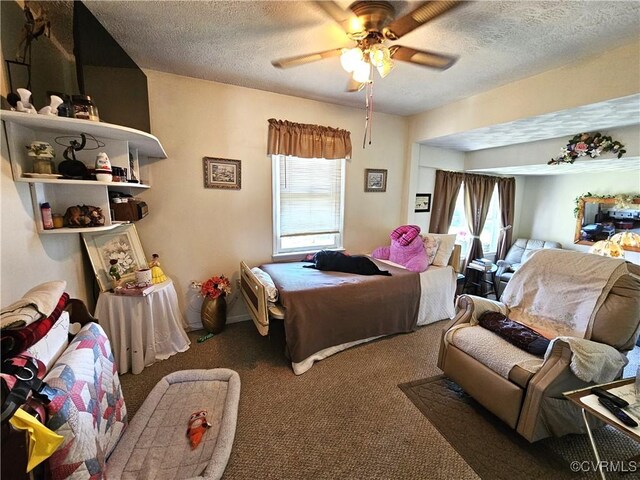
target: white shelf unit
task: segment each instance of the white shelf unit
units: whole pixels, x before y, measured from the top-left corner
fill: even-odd
[[[84,133],[92,135],[106,145],[96,150],[83,150],[76,153],[76,158],[89,167],[93,167],[98,152],[106,152],[113,166],[125,168],[130,171],[132,162],[134,175],[140,180],[140,162],[145,162],[150,158],[166,159],[166,153],[157,138],[150,134],[126,127],[105,123],[83,120],[31,114],[2,110],[0,116],[4,124],[7,137],[9,154],[14,182],[29,182],[37,230],[42,234],[77,233],[108,230],[116,227],[122,223],[112,221],[108,194],[111,189],[131,194],[151,187],[147,184],[64,179],[34,178],[23,176],[32,171],[32,158],[27,155],[27,146],[34,141],[45,141],[52,145],[56,153],[55,166],[64,160],[63,154],[65,147],[55,143],[55,138],[64,135],[75,136]],[[52,212],[63,214],[69,206],[86,204],[101,208],[105,219],[104,227],[80,228],[64,228],[49,230],[43,230],[40,204],[47,202],[52,206]],[[86,146],[92,147],[93,142],[89,139]],[[61,143],[68,143],[69,138]]]

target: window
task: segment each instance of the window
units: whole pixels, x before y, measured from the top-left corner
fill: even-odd
[[[501,226],[499,205],[498,190],[496,185],[493,192],[484,227],[480,235],[484,254],[495,254]],[[452,221],[448,233],[457,235],[456,242],[462,245],[461,255],[465,258],[472,238],[468,228],[464,208],[464,182],[461,187],[457,198]]]
[[[342,248],[344,206],[345,160],[311,159],[280,155],[272,155],[274,255],[298,252],[316,251],[327,248]]]

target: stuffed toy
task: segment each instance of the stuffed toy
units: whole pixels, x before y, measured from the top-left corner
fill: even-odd
[[[201,441],[207,429],[213,426],[208,422],[206,417],[208,412],[204,410],[201,411],[195,412],[191,415],[188,423],[187,436],[192,449],[195,449]]]
[[[427,270],[429,262],[422,239],[419,234],[420,232],[420,227],[413,225],[404,225],[397,228],[390,234],[391,244],[389,247],[380,247],[374,250],[371,256],[377,259],[388,260],[401,265],[411,271],[420,272]]]

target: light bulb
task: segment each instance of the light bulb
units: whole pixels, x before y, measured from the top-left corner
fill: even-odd
[[[388,48],[381,44],[375,44],[370,47],[369,52],[369,56],[372,64],[377,67],[382,67],[383,65],[391,60],[389,50]]]
[[[361,49],[357,47],[350,49],[343,49],[341,57],[341,64],[344,70],[350,73],[354,71],[360,62],[361,63],[363,60],[363,53]]]
[[[358,63],[353,71],[353,75],[352,78],[356,81],[360,83],[364,83],[369,82],[370,78],[370,73],[371,67],[369,63],[362,61]]]

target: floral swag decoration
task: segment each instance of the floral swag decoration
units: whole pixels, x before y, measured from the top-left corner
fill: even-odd
[[[194,282],[193,287],[200,288],[200,292],[202,296],[214,299],[223,296],[223,297],[231,293],[231,285],[229,279],[223,275],[218,276],[214,276],[204,282],[200,283]]]
[[[580,157],[589,156],[594,159],[604,153],[611,152],[621,158],[626,151],[623,144],[618,141],[614,141],[611,136],[603,136],[598,132],[593,134],[587,133],[578,134],[573,137],[566,146],[562,148],[560,156],[547,162],[550,165],[558,165],[562,163],[573,163]]]

